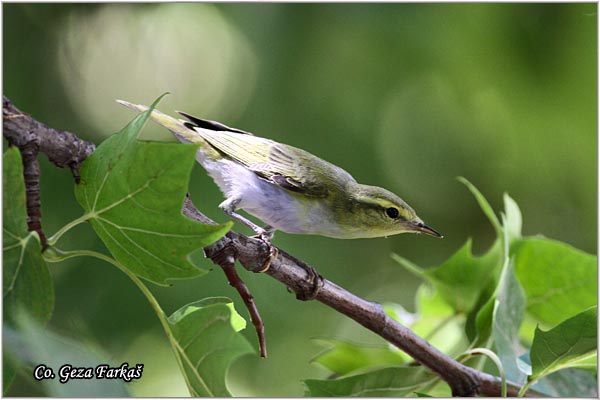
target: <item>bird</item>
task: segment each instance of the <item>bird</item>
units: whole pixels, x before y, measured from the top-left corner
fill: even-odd
[[[424,234],[439,238],[443,237],[439,232],[427,225],[405,201],[397,195],[384,188],[358,183],[347,171],[304,150],[210,120],[198,118],[184,112],[177,111],[185,120],[174,118],[155,109],[150,114],[151,119],[168,129],[181,142],[199,145],[196,158],[223,193],[226,198],[219,206],[227,215],[249,227],[268,244],[276,230],[292,234],[308,234],[343,239],[386,237],[392,235],[409,232]],[[120,104],[139,112],[147,111],[148,107],[117,99]],[[240,209],[267,224],[261,227],[238,213]]]

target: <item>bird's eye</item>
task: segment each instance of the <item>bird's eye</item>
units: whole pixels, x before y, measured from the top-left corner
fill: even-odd
[[[398,218],[399,214],[399,210],[398,209],[393,207],[390,207],[385,210],[385,211],[388,217],[394,219]]]

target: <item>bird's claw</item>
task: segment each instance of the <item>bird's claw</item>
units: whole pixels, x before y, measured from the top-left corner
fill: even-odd
[[[257,233],[256,237],[264,241],[269,244],[274,236],[275,230],[274,228],[268,225],[263,228],[259,228],[254,231]]]
[[[308,290],[299,292],[296,292],[296,297],[298,300],[305,301],[312,300],[316,298],[320,290],[323,285],[323,277],[313,268],[307,265],[302,265],[303,269],[308,273],[308,278],[311,283],[312,287]]]
[[[278,257],[279,252],[277,248],[271,244],[271,240],[275,231],[268,229],[263,229],[261,228],[257,235],[253,236],[254,237],[261,240],[268,246],[269,250],[269,256],[263,265],[261,269],[256,272],[263,273],[267,271],[270,267],[271,263]]]

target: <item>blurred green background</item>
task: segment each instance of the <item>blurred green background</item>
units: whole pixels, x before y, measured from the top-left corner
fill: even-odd
[[[4,5],[4,92],[19,108],[51,126],[71,131],[98,144],[134,116],[113,101],[118,98],[148,104],[165,91],[171,92],[158,107],[166,113],[183,110],[307,150],[350,171],[360,182],[387,187],[405,199],[426,222],[446,235],[443,240],[414,235],[351,241],[277,233],[274,243],[314,266],[326,277],[368,300],[397,303],[413,311],[413,295],[420,281],[394,264],[389,255],[394,251],[425,267],[441,263],[471,236],[476,254],[491,245],[493,231],[466,188],[454,179],[460,175],[472,181],[498,211],[502,208],[502,194],[507,191],[522,207],[525,235],[543,234],[596,254],[597,232],[597,13],[595,4],[11,4]],[[120,366],[120,362],[145,363],[144,378],[129,385],[133,396],[184,396],[188,394],[162,330],[150,306],[128,279],[113,267],[91,259],[50,265],[56,288],[57,302],[50,329],[101,348]],[[327,372],[309,361],[322,349],[310,338],[331,337],[378,345],[379,338],[316,302],[300,302],[275,280],[241,271],[265,320],[270,357],[244,356],[232,366],[229,377],[231,390],[238,396],[297,396],[303,393],[302,379],[324,377]],[[83,212],[72,196],[74,184],[68,171],[55,169],[44,157],[42,164],[43,225],[48,235]],[[248,314],[219,269],[206,276],[152,289],[169,314],[184,304],[209,296],[231,296],[242,316]],[[198,166],[189,186],[198,208],[218,221],[227,221],[217,208],[223,196]],[[89,227],[79,227],[62,243],[64,248],[104,248]],[[8,395],[41,395],[39,383],[20,375]],[[171,141],[169,134],[148,124],[145,137]],[[255,331],[248,328],[244,333],[256,347]]]

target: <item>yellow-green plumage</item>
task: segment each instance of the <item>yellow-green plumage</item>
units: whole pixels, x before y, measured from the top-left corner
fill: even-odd
[[[201,144],[197,158],[224,193],[228,199],[220,205],[227,212],[236,216],[235,209],[240,208],[257,217],[275,229],[291,233],[316,234],[340,238],[378,237],[407,232],[419,232],[437,236],[442,236],[422,222],[411,207],[395,194],[383,188],[359,184],[348,172],[303,150],[267,139],[211,121],[203,120],[182,113],[190,122],[179,121],[154,109],[151,118],[168,129],[181,141]],[[123,105],[139,111],[145,111],[147,107],[119,101]]]

